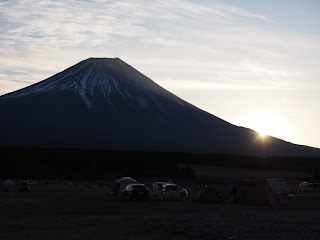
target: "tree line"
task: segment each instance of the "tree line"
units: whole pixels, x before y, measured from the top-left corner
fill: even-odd
[[[75,180],[106,179],[126,175],[136,177],[152,176],[175,177],[194,179],[196,176],[190,166],[194,164],[201,165],[207,165],[223,167],[265,169],[313,172],[320,168],[320,158],[288,157],[278,157],[262,158],[250,156],[211,154],[181,153],[177,152],[143,152],[121,151],[92,150],[78,149],[11,148],[0,148],[1,159],[0,178],[5,178],[9,177],[14,178],[18,177],[44,179],[66,178]],[[319,173],[313,173],[318,177]]]

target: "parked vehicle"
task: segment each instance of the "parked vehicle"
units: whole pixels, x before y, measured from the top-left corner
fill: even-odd
[[[17,184],[20,193],[21,192],[29,192],[30,190],[30,186],[26,180],[22,180],[24,181],[19,181]]]
[[[155,198],[162,198],[163,192],[163,186],[166,184],[172,184],[174,183],[168,182],[154,182],[152,186],[153,186],[152,193],[152,197]],[[179,193],[179,198],[182,199],[188,197],[189,194],[188,193],[187,189],[183,188],[179,186],[178,185]],[[175,185],[177,185],[177,184],[173,184]]]
[[[38,184],[39,183],[35,180],[25,180],[28,182],[29,186],[37,186]]]
[[[171,183],[167,183],[169,184],[164,184],[162,190],[162,194],[160,195],[160,199],[167,200],[173,199],[175,200],[179,200],[180,198],[180,193],[179,186],[175,184]]]
[[[121,194],[123,201],[124,199],[133,200],[149,200],[149,191],[148,187],[141,183],[133,183],[135,184],[131,184],[127,185],[122,191]]]
[[[152,186],[152,197],[155,198],[160,198],[162,196],[162,192],[163,186],[164,184],[168,184],[171,182],[154,182]]]
[[[180,198],[180,199],[187,198],[188,197],[188,193],[187,189],[180,187],[179,186]]]
[[[18,184],[18,185],[22,185],[22,184],[26,183],[30,186],[37,186],[38,184],[39,183],[35,180],[21,180],[23,181],[19,181]]]
[[[303,182],[298,185],[298,189],[296,189],[300,192],[310,192],[314,191],[314,184],[312,183],[307,182]]]

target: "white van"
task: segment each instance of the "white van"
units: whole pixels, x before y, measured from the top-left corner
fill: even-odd
[[[175,184],[170,183],[168,184],[164,184],[162,189],[162,193],[160,197],[161,199],[165,200],[169,200],[171,199],[176,200],[180,200],[180,193],[179,186]]]
[[[170,184],[177,185],[179,189],[179,197],[180,199],[187,198],[189,194],[188,193],[187,189],[181,187],[176,184],[174,184],[171,182],[154,182],[152,186],[151,197],[154,198],[161,199],[163,195],[163,186],[166,184]]]
[[[152,191],[151,196],[154,198],[158,198],[158,199],[162,197],[162,193],[163,185],[166,184],[170,184],[170,182],[154,182],[152,186]]]
[[[298,187],[298,191],[301,192],[313,192],[314,190],[314,184],[312,183],[307,182],[303,182],[299,184]]]

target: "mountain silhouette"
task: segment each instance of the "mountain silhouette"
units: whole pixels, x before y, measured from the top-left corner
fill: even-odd
[[[272,156],[320,156],[320,149],[290,143],[270,136],[261,138],[258,133],[250,129],[236,126],[194,106],[166,90],[138,71],[118,58],[89,58],[47,79],[19,90],[0,97],[0,147],[78,148],[83,149],[96,149],[134,151],[149,151],[228,154],[259,156],[265,157]]]

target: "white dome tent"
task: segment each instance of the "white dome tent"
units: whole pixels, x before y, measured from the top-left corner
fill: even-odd
[[[119,179],[118,179],[114,182],[112,188],[111,186],[111,190],[110,194],[113,196],[121,196],[121,192],[128,184],[132,183],[136,183],[138,182],[134,179],[130,177],[123,177]]]
[[[1,183],[1,190],[4,191],[10,192],[15,191],[17,187],[16,186],[10,179],[7,179],[7,180]]]

